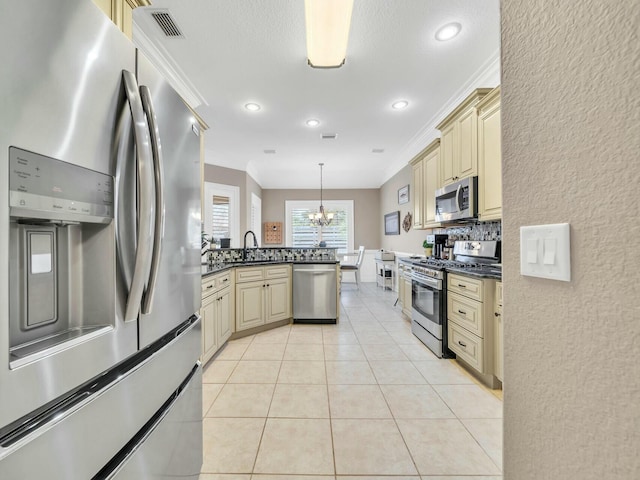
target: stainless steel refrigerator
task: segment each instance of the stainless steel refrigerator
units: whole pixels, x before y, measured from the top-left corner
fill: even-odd
[[[0,160],[0,479],[197,479],[202,461],[202,415],[200,349],[200,200],[198,131],[190,111],[171,87],[90,0],[59,0],[54,2],[28,1],[0,3]]]

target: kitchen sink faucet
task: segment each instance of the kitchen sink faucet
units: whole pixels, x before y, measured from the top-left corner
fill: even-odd
[[[244,238],[243,251],[243,255],[242,257],[244,262],[246,260],[247,248],[247,235],[250,234],[253,236],[254,247],[258,249],[258,244],[256,236],[254,232],[250,230],[245,233]]]

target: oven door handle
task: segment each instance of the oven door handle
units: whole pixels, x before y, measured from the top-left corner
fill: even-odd
[[[412,278],[412,283],[414,282],[422,286],[435,289],[440,290],[440,281],[436,279],[424,278],[416,278],[414,275]]]

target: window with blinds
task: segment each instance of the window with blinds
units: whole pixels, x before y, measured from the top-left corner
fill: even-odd
[[[230,235],[230,202],[228,197],[222,196],[217,196],[213,195],[212,222],[213,237],[216,239],[223,238],[228,238]]]
[[[326,247],[337,248],[340,253],[350,251],[353,244],[353,214],[353,201],[337,201],[325,202],[325,211],[335,214],[331,225],[320,227],[312,226],[308,216],[318,211],[318,202],[296,201],[287,201],[287,221],[288,243],[291,247],[300,248],[311,248],[318,245],[322,241],[326,242]]]

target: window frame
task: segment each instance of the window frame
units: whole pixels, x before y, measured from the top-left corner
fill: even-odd
[[[354,251],[355,238],[354,217],[354,200],[324,200],[323,204],[327,213],[339,209],[344,209],[346,213],[347,223],[347,252],[338,252],[341,253],[346,253]],[[297,208],[305,208],[317,213],[319,209],[319,202],[316,200],[285,200],[285,228],[286,246],[293,247],[292,211]]]

